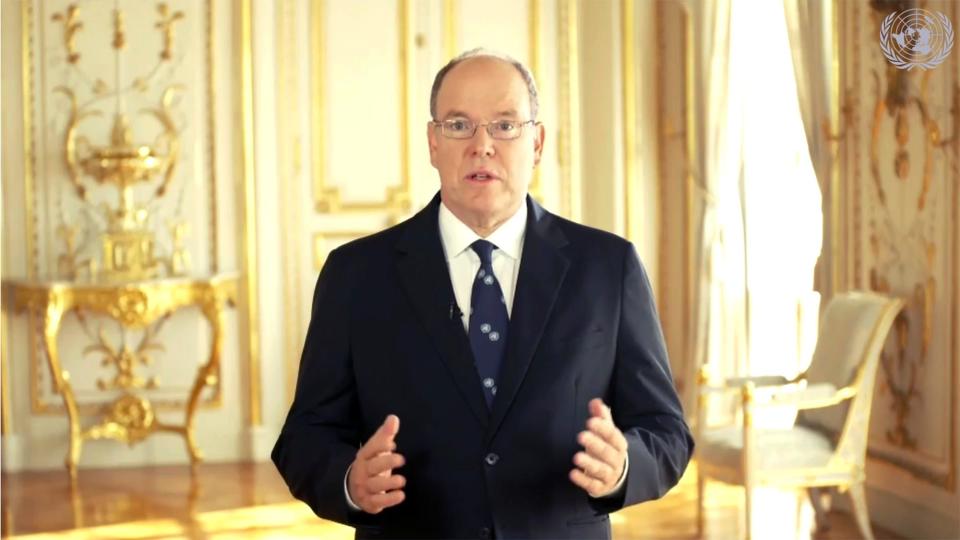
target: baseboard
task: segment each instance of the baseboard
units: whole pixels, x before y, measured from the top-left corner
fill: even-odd
[[[16,472],[22,470],[23,466],[23,440],[21,436],[17,434],[5,434],[0,439],[0,468],[5,472]]]

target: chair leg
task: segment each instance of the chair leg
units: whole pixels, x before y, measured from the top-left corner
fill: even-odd
[[[749,483],[745,483],[744,487],[745,499],[744,498],[745,506],[745,526],[744,524],[745,532],[744,536],[745,540],[751,540],[752,536],[752,518],[751,520],[752,512],[752,485]]]
[[[825,492],[825,488],[814,487],[807,490],[815,515],[816,532],[823,532],[830,529],[829,515],[828,511],[823,502]]]
[[[863,483],[856,483],[849,486],[849,493],[852,499],[855,517],[859,529],[865,540],[874,540],[870,523],[864,487]]]
[[[701,472],[698,463],[697,474],[697,514],[696,518],[697,534],[697,538],[703,538],[704,528],[704,511],[705,479],[703,473]]]

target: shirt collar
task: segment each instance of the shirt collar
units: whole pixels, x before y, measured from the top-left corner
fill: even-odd
[[[439,212],[439,226],[441,237],[447,260],[451,260],[470,247],[473,242],[479,239],[484,239],[462,222],[441,201]],[[527,206],[525,201],[520,206],[517,212],[501,225],[485,239],[495,245],[505,254],[516,260],[520,258],[526,226]]]

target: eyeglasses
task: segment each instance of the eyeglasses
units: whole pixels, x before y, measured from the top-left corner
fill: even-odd
[[[442,136],[453,139],[469,139],[473,137],[479,127],[484,126],[491,138],[499,140],[512,140],[521,136],[524,126],[528,124],[536,124],[534,120],[523,121],[509,120],[501,120],[485,123],[478,123],[465,119],[450,119],[442,121],[432,121],[431,123],[440,127]]]

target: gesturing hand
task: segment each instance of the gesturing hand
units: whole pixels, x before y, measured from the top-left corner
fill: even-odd
[[[389,507],[395,506],[404,500],[405,495],[402,490],[406,481],[402,475],[393,475],[392,470],[405,465],[403,456],[394,452],[396,448],[395,438],[399,430],[399,418],[394,415],[388,415],[384,422],[367,442],[359,450],[351,466],[347,482],[350,499],[366,513],[376,514]]]
[[[580,432],[577,441],[586,449],[575,454],[573,460],[576,467],[570,471],[569,477],[572,482],[583,489],[592,497],[600,497],[611,494],[625,469],[627,450],[627,442],[623,434],[614,424],[610,410],[601,399],[595,398],[590,401],[588,405],[590,416],[586,423],[587,430]]]

